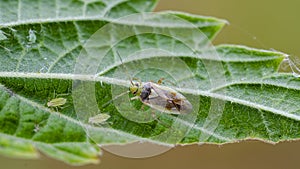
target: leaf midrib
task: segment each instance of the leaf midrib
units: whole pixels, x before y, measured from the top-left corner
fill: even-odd
[[[241,84],[248,84],[244,81],[241,83],[242,82],[238,83],[237,82],[233,83],[232,82],[223,86],[219,88],[212,89],[208,91],[204,91],[192,89],[172,87],[174,89],[180,92],[190,94],[196,95],[200,95],[213,98],[240,104],[250,107],[255,108],[260,110],[264,110],[283,116],[299,121],[300,121],[300,116],[288,113],[284,111],[278,110],[271,107],[266,106],[259,104],[236,98],[230,96],[226,96],[226,94],[215,93],[215,90],[216,91],[229,86],[232,85]],[[38,73],[20,73],[0,72],[0,77],[5,77],[28,78],[35,78],[50,79],[48,78],[56,79],[77,80],[81,80],[99,82],[106,82],[106,83],[129,87],[129,83],[125,80],[121,80],[107,77],[90,75],[84,75],[62,74],[58,74],[50,73],[52,74]],[[261,81],[259,81],[255,83],[252,81],[248,83],[249,84],[262,84],[263,81],[259,80]],[[279,86],[276,84],[268,82],[265,83],[268,84],[280,87],[287,87],[285,86]],[[46,109],[44,107],[40,105],[41,110],[42,109]]]
[[[56,18],[30,19],[21,21],[4,23],[0,23],[0,28],[11,27],[23,25],[36,24],[52,23],[65,22],[72,22],[91,21],[89,22],[98,21],[103,21],[114,24],[118,24],[132,26],[132,25],[139,26],[151,27],[172,28],[179,28],[185,29],[190,28],[194,29],[196,27],[192,24],[184,24],[184,26],[181,25],[183,24],[178,24],[170,25],[170,22],[166,25],[160,23],[152,25],[154,22],[151,22],[152,24],[149,24],[149,22],[146,22],[146,24],[141,24],[141,22],[135,22],[132,20],[124,20],[123,22],[122,18],[115,19],[111,18],[104,17],[99,15],[99,16],[86,17],[82,16],[78,17],[72,17]],[[215,26],[220,25],[224,23],[219,20],[210,23],[217,23],[214,25],[202,25],[201,27]],[[171,16],[176,17],[178,16],[172,15],[175,13],[169,13],[170,17]],[[163,14],[169,14],[165,12],[164,12],[160,13]],[[185,20],[179,17],[177,17],[180,19]]]

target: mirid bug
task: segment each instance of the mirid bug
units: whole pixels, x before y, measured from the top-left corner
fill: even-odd
[[[132,92],[132,93],[137,96],[130,99],[132,100],[135,99],[140,99],[141,101],[142,102],[150,107],[163,112],[165,113],[174,114],[186,114],[191,112],[192,110],[192,106],[190,102],[181,94],[173,89],[168,87],[162,86],[158,84],[151,82],[146,82],[146,83],[138,85],[131,86],[130,89],[131,91],[137,87],[139,87],[140,88],[136,90],[142,92],[138,93],[140,92]]]
[[[134,83],[129,75],[129,74],[122,60],[120,55],[117,50],[117,53],[121,61],[122,65],[124,65],[124,67],[130,80],[131,86],[130,84],[129,90],[135,97],[131,98],[131,100],[138,99],[144,104],[156,110],[160,111],[164,113],[175,114],[186,114],[190,113],[193,109],[193,107],[191,103],[181,94],[175,90],[169,87],[159,85],[161,84],[163,79],[160,79],[157,83],[149,82],[141,83],[143,82]]]

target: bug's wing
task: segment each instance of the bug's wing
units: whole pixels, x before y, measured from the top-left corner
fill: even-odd
[[[163,98],[159,96],[152,98],[148,98],[150,99],[144,102],[143,103],[154,109],[155,109],[163,113],[174,114],[180,114],[180,111],[179,111],[170,103],[164,98]]]
[[[186,99],[184,99],[179,102],[175,102],[175,104],[180,105],[180,111],[179,109],[180,113],[184,114],[188,114],[188,113],[192,112],[193,108],[192,104]]]
[[[167,100],[168,99],[170,99],[170,96],[168,96],[169,94],[167,93],[177,93],[176,91],[168,87],[158,85],[154,83],[151,83],[152,90],[150,91],[152,91],[151,94],[151,96],[153,92],[154,93],[159,96]]]
[[[193,108],[192,104],[181,94],[173,89],[169,88],[170,87],[160,86],[156,84],[152,83],[151,82],[152,89],[153,89],[149,98],[149,106],[156,109],[161,111],[165,111],[166,113],[175,114],[187,114],[191,112]],[[151,95],[155,95],[155,97],[151,96]]]
[[[154,97],[150,97],[149,100],[143,102],[145,104],[152,108],[162,112],[164,113],[173,114],[187,114],[191,112],[193,108],[192,104],[187,100],[186,99],[182,100],[183,99],[174,101],[166,99],[166,98],[158,96]]]

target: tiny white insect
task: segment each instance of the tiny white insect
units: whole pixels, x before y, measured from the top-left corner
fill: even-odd
[[[35,124],[34,127],[33,131],[36,133],[37,132],[41,129],[40,128],[39,124]]]
[[[37,32],[34,30],[30,29],[28,33],[30,34],[27,36],[29,43],[30,44],[32,44],[36,42],[37,38],[35,34]]]

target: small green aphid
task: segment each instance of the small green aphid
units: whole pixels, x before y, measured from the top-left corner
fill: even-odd
[[[186,114],[190,113],[193,109],[193,107],[191,103],[181,94],[175,90],[169,87],[159,85],[162,83],[163,78],[160,79],[157,83],[149,82],[141,83],[143,82],[134,83],[131,79],[133,79],[129,76],[128,71],[126,71],[130,79],[130,80],[131,86],[130,84],[129,90],[135,97],[131,98],[131,100],[138,99],[144,104],[152,108],[162,112],[164,113],[175,114]],[[120,54],[117,52],[122,64],[123,64]],[[124,65],[125,69],[127,68]]]
[[[107,121],[111,116],[109,114],[105,113],[100,113],[102,114],[98,114],[94,116],[89,118],[88,123],[95,125],[102,125],[106,123]]]
[[[55,98],[53,99],[48,102],[47,101],[47,106],[51,108],[51,107],[54,108],[58,109],[60,107],[66,104],[67,100],[68,99],[62,98]]]

